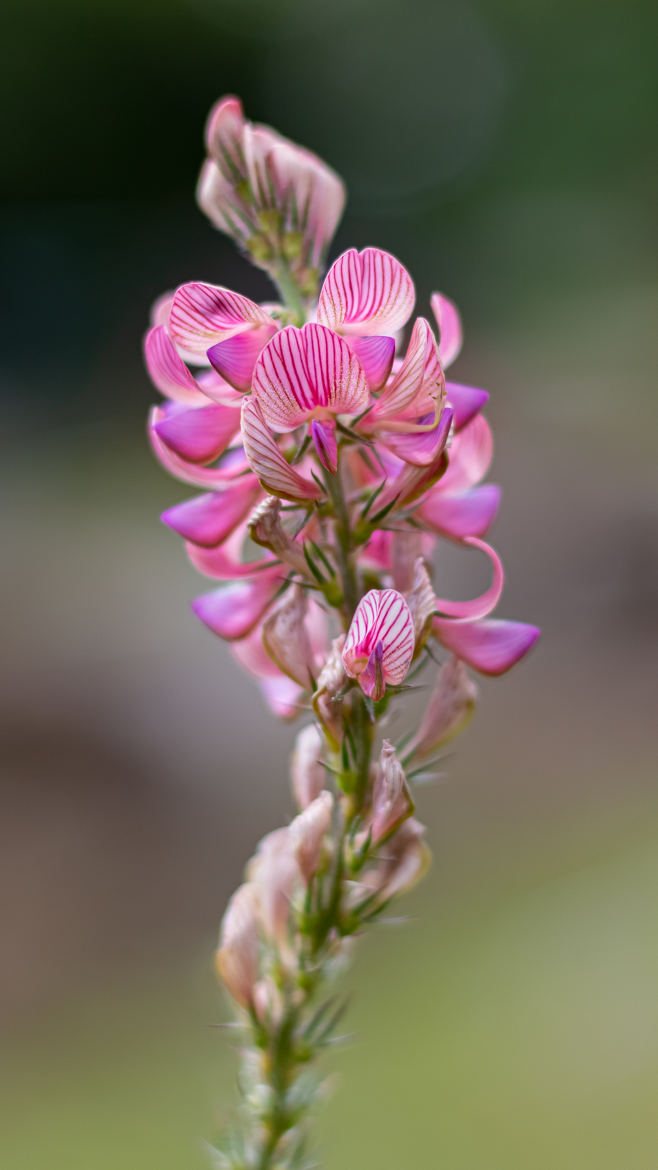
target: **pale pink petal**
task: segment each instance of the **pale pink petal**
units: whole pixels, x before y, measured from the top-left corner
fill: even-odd
[[[433,293],[430,302],[432,310],[436,319],[439,332],[439,352],[441,361],[444,368],[448,367],[456,358],[462,349],[462,329],[460,316],[455,304],[446,297],[438,293]]]
[[[350,347],[357,358],[365,373],[370,389],[376,392],[386,382],[391,370],[395,354],[396,344],[395,339],[391,337],[374,335],[370,336],[350,338]]]
[[[156,324],[146,335],[144,342],[144,354],[148,372],[153,383],[162,394],[175,401],[191,405],[207,405],[207,397],[177,352],[164,326]]]
[[[518,622],[493,619],[464,622],[435,618],[433,624],[434,634],[445,647],[473,668],[486,675],[497,676],[506,672],[529,651],[541,633],[537,627]]]
[[[277,205],[289,208],[295,214],[288,226],[302,232],[309,245],[309,263],[318,268],[326,248],[334,234],[343,212],[346,196],[344,184],[337,174],[315,155],[301,147],[283,141],[275,144],[267,155],[266,166],[275,194]]]
[[[167,291],[158,297],[151,307],[150,314],[151,326],[161,325],[167,328],[174,295],[174,291]]]
[[[285,432],[293,430],[311,417],[326,418],[341,414],[358,414],[367,406],[369,399],[368,388],[363,370],[345,341],[324,326],[307,323],[302,329],[290,326],[278,332],[260,354],[253,374],[253,392],[267,424],[275,430]]]
[[[227,95],[218,101],[211,110],[206,123],[205,132],[205,140],[208,153],[219,163],[224,165],[228,162],[239,171],[242,161],[240,144],[245,122],[242,106],[240,99],[232,95]]]
[[[206,548],[212,548],[222,543],[250,511],[259,493],[249,479],[243,479],[223,491],[204,494],[170,508],[162,514],[162,521],[185,539]]]
[[[188,282],[177,289],[171,309],[169,329],[172,340],[186,358],[205,365],[207,352],[213,345],[249,328],[260,327],[274,333],[277,327],[275,322],[252,300],[224,287],[197,282]]]
[[[360,334],[393,334],[404,325],[412,313],[415,300],[415,292],[411,276],[395,257],[377,248],[366,248],[360,253],[354,249],[347,251],[333,264],[324,281],[318,302],[317,319],[322,324],[345,333]]]
[[[202,166],[197,185],[196,194],[198,205],[215,227],[243,241],[248,237],[249,231],[244,221],[244,208],[232,182],[220,168],[214,159],[207,159]]]
[[[394,685],[401,683],[406,675],[413,655],[414,645],[413,621],[407,603],[401,594],[392,589],[382,590],[372,590],[361,599],[352,620],[343,651],[343,661],[347,674],[354,678],[359,676],[368,666],[373,653],[380,655],[384,682]],[[369,667],[377,666],[373,661]],[[377,650],[381,643],[381,651]]]
[[[483,408],[490,397],[488,391],[452,382],[446,382],[446,398],[449,405],[454,409],[455,431],[459,431],[467,425]]]
[[[485,418],[481,415],[477,415],[464,429],[454,436],[449,454],[449,466],[441,482],[441,489],[448,493],[460,493],[472,487],[480,481],[488,471],[493,455],[493,442],[491,430]]]
[[[485,553],[491,561],[493,577],[490,587],[479,597],[470,601],[456,602],[441,598],[437,598],[437,609],[440,614],[459,619],[478,619],[487,615],[494,609],[500,598],[504,582],[504,575],[502,563],[496,551],[489,545],[477,538],[468,536],[464,539],[463,544],[478,549]]]
[[[192,604],[193,611],[210,630],[221,638],[230,641],[243,638],[256,626],[271,603],[278,588],[277,582],[271,580],[269,575],[263,574],[253,581],[234,582],[196,599]]]
[[[395,429],[400,419],[414,418],[430,411],[434,414],[445,398],[445,382],[433,333],[427,321],[419,317],[415,322],[406,355],[399,369],[364,420],[364,426],[368,426],[373,419],[391,430]]]
[[[270,494],[293,501],[306,502],[320,498],[323,494],[319,485],[298,473],[285,459],[264,419],[258,403],[252,396],[243,402],[241,428],[245,452],[250,466],[263,488]]]
[[[468,536],[484,536],[496,517],[500,504],[501,490],[497,485],[489,484],[479,486],[458,494],[452,494],[442,491],[442,480],[435,490],[430,492],[420,506],[417,515],[437,533],[456,539],[462,539]]]
[[[240,428],[240,412],[237,408],[214,404],[198,409],[189,409],[181,408],[165,410],[165,417],[155,425],[156,434],[173,451],[183,459],[200,464],[208,463],[218,458],[226,449]]]
[[[166,411],[158,406],[151,409],[148,425],[148,435],[154,454],[162,466],[174,477],[195,487],[208,489],[220,487],[243,475],[249,468],[243,448],[237,447],[227,451],[223,457],[219,468],[211,468],[201,467],[183,459],[169,448],[158,435],[155,427],[166,418]]]
[[[304,692],[295,682],[284,675],[280,674],[275,677],[260,680],[260,688],[269,706],[275,715],[285,720],[295,719],[304,708],[302,703]]]

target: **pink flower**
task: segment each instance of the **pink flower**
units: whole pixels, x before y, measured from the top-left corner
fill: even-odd
[[[199,204],[215,226],[248,247],[254,262],[266,268],[283,253],[301,278],[310,269],[319,269],[342,214],[346,197],[344,186],[338,175],[313,153],[296,145],[270,128],[245,121],[240,101],[234,97],[224,97],[211,111],[206,128],[206,144],[209,157],[202,170],[197,191]]]
[[[382,744],[379,760],[376,769],[372,801],[372,820],[370,828],[373,845],[380,844],[393,834],[403,821],[414,812],[414,804],[407,783],[404,771],[399,761],[393,744],[385,739]]]
[[[259,947],[259,894],[256,886],[251,881],[238,887],[228,905],[222,922],[220,944],[216,954],[216,967],[233,998],[245,1008],[252,1006],[254,991],[258,975]]]
[[[223,379],[240,391],[249,390],[254,366],[259,353],[278,328],[277,322],[263,309],[248,298],[223,287],[197,282],[191,282],[180,287],[175,293],[169,317],[169,333],[179,355],[194,363],[204,365],[209,362]]]
[[[356,610],[347,635],[342,656],[346,672],[351,677],[357,679],[362,690],[369,697],[377,701],[384,696],[386,684],[398,685],[403,682],[412,660],[414,648],[414,635],[413,620],[404,597],[394,589],[379,590],[373,589],[362,598]]]

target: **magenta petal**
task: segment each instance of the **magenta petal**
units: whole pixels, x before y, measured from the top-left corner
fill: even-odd
[[[207,401],[197,382],[177,352],[164,326],[156,325],[147,334],[144,340],[144,355],[148,371],[153,383],[161,393],[172,400],[192,405],[203,405]]]
[[[263,580],[235,582],[197,598],[192,604],[192,608],[196,615],[218,636],[230,641],[245,637],[257,624],[272,601],[278,587],[277,583],[267,579]]]
[[[462,539],[469,536],[483,537],[497,515],[500,504],[501,490],[499,486],[491,484],[482,485],[460,494],[449,494],[442,491],[440,483],[434,492],[430,492],[419,509],[419,514],[425,523],[438,533],[457,539]]]
[[[383,669],[383,661],[384,647],[380,639],[371,653],[366,666],[359,676],[359,684],[364,693],[375,701],[381,700],[385,693],[385,683]]]
[[[166,411],[160,407],[153,407],[150,414],[148,428],[148,435],[151,446],[156,457],[165,470],[180,481],[201,489],[210,489],[230,483],[243,474],[249,467],[243,450],[240,446],[227,451],[219,468],[208,468],[196,465],[174,453],[163,441],[157,433],[157,425],[165,419]]]
[[[454,494],[460,493],[472,487],[480,481],[488,471],[493,455],[493,441],[490,427],[484,416],[479,414],[472,419],[470,423],[455,435],[449,453],[449,467],[442,480],[442,490]]]
[[[444,428],[440,423],[433,430],[414,433],[383,433],[379,436],[380,442],[401,459],[410,464],[417,467],[428,467],[444,449],[446,442],[446,436]]]
[[[537,627],[520,622],[492,619],[469,622],[452,621],[435,617],[433,624],[434,635],[449,650],[473,668],[486,675],[497,676],[506,672],[530,650],[540,635],[540,631]]]
[[[240,428],[240,410],[234,407],[213,404],[199,409],[168,410],[161,421],[155,424],[155,431],[167,446],[182,458],[193,463],[205,464],[219,458]]]
[[[333,420],[320,421],[314,418],[311,423],[311,435],[320,461],[325,468],[333,474],[337,472],[337,454],[336,425]]]
[[[459,431],[469,423],[484,407],[490,396],[488,392],[484,390],[451,382],[446,382],[447,402],[452,406],[454,412],[455,430]]]
[[[462,329],[460,316],[455,304],[446,297],[438,293],[434,293],[430,301],[432,310],[436,319],[439,331],[439,352],[442,365],[445,368],[453,362],[461,351],[462,343]]]
[[[216,371],[232,386],[240,391],[249,391],[255,363],[261,351],[271,336],[271,329],[266,327],[246,330],[214,345],[207,352],[207,357]]]
[[[162,521],[187,540],[206,548],[212,548],[222,543],[230,534],[251,508],[258,492],[251,480],[243,480],[221,492],[214,492],[195,497],[171,508],[162,514]]]
[[[440,614],[460,619],[479,619],[489,614],[495,607],[501,595],[504,582],[504,575],[502,563],[498,555],[494,549],[483,541],[474,537],[466,537],[463,543],[483,551],[489,558],[492,564],[493,577],[491,586],[478,597],[470,601],[456,602],[447,599],[437,598],[437,609]]]
[[[365,372],[370,389],[376,391],[384,384],[391,370],[396,348],[395,338],[386,336],[373,336],[369,337],[356,337],[351,340],[351,348]]]
[[[281,579],[282,571],[272,554],[268,553],[257,560],[245,561],[242,556],[244,540],[244,530],[240,527],[219,546],[209,549],[187,542],[186,551],[191,564],[200,572],[210,578],[217,580],[249,579],[259,575],[263,572],[276,568]]]

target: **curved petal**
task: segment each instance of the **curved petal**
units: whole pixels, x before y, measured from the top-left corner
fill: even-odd
[[[246,330],[217,343],[208,349],[207,356],[214,369],[232,386],[242,392],[250,390],[254,367],[259,354],[270,338],[272,332],[269,327],[264,326]]]
[[[485,406],[490,396],[488,392],[484,390],[451,382],[446,382],[446,395],[447,401],[453,408],[455,420],[455,430],[458,431],[465,427]]]
[[[165,524],[187,540],[206,548],[214,548],[225,540],[251,509],[260,490],[248,479],[241,479],[236,484],[221,491],[201,495],[174,506],[163,513],[161,519]]]
[[[179,287],[175,293],[170,316],[169,329],[171,337],[178,348],[188,359],[205,365],[207,350],[213,345],[249,328],[266,326],[270,334],[276,331],[276,323],[253,301],[224,287],[197,282],[190,282]]]
[[[412,313],[415,301],[415,291],[411,277],[399,261],[389,253],[377,248],[366,248],[360,253],[355,249],[350,249],[337,259],[329,271],[322,286],[318,303],[317,318],[320,323],[338,331],[355,334],[392,334],[404,325]]]
[[[224,452],[240,428],[240,411],[235,407],[213,404],[197,409],[185,409],[165,410],[165,417],[155,424],[155,430],[160,439],[176,454],[192,463],[204,464],[215,460]]]
[[[493,440],[491,430],[485,418],[481,415],[477,415],[462,431],[455,435],[449,453],[449,466],[441,482],[441,489],[452,494],[460,493],[472,487],[480,481],[488,471],[493,455]]]
[[[486,616],[494,609],[500,598],[504,582],[504,575],[502,563],[498,555],[492,547],[476,537],[469,536],[464,539],[463,543],[482,551],[491,559],[493,574],[492,583],[486,591],[477,598],[470,601],[456,602],[441,598],[437,598],[437,609],[440,614],[453,618],[474,620]]]
[[[520,622],[495,619],[465,622],[452,621],[435,617],[433,624],[434,634],[441,643],[459,658],[484,675],[498,676],[506,672],[530,650],[541,633],[537,627]]]
[[[353,618],[346,639],[342,656],[347,675],[354,678],[359,677],[365,670],[375,674],[380,665],[384,681],[396,686],[404,680],[410,665],[414,648],[414,635],[413,620],[404,597],[394,589],[369,591],[360,601]],[[373,654],[378,661],[371,661]]]
[[[365,426],[372,420],[385,421],[392,426],[394,420],[407,417],[411,414],[418,416],[430,411],[434,412],[445,396],[445,381],[433,333],[427,321],[419,317],[415,323],[405,357],[400,368],[382,393],[364,421]]]
[[[326,248],[333,237],[343,212],[346,196],[345,186],[337,174],[315,155],[303,148],[283,140],[273,145],[266,156],[266,169],[274,190],[278,206],[289,206],[294,213],[294,220],[289,226],[301,231],[308,242],[310,263],[315,267],[319,267]]]
[[[245,452],[250,466],[264,489],[270,494],[296,502],[306,502],[320,498],[323,493],[318,484],[301,475],[286,461],[264,419],[259,403],[252,397],[243,402],[241,428]]]
[[[435,491],[431,491],[418,509],[418,514],[433,531],[451,538],[460,540],[469,536],[482,537],[494,521],[500,506],[501,490],[498,485],[490,484],[482,485],[458,494],[451,494],[444,492],[440,483]]]
[[[429,420],[429,416],[425,415],[418,419],[419,430],[415,432],[384,432],[378,435],[378,441],[405,462],[417,467],[429,467],[442,452],[446,444],[446,438],[443,428],[439,425],[434,425],[430,430],[424,429],[424,425]]]
[[[251,579],[274,565],[276,559],[271,555],[252,561],[243,561],[241,556],[244,539],[244,531],[237,528],[220,546],[208,549],[190,542],[186,542],[186,552],[191,563],[199,572],[208,577],[217,580]],[[280,580],[284,579],[285,570],[280,570]]]
[[[395,355],[396,343],[393,337],[374,335],[350,338],[350,347],[364,370],[370,389],[376,391],[385,383],[390,373]]]
[[[257,580],[235,582],[201,596],[192,603],[192,608],[197,617],[214,633],[224,639],[230,641],[243,638],[254,629],[271,603],[278,588],[278,582],[271,579],[270,575],[263,574]]]
[[[455,304],[442,294],[434,293],[430,300],[431,307],[437,322],[439,333],[439,352],[442,364],[445,369],[458,357],[462,347],[462,328],[460,315]]]
[[[181,403],[192,405],[207,405],[207,397],[177,352],[164,326],[159,323],[149,330],[144,339],[144,356],[150,378],[158,390],[168,398]]]
[[[253,392],[266,422],[273,430],[286,432],[293,430],[311,417],[327,417],[340,414],[358,414],[368,405],[369,395],[364,372],[346,342],[326,327],[316,324],[307,324],[301,329],[289,325],[274,336],[258,358],[253,377]]]
[[[240,144],[245,122],[242,105],[239,98],[228,94],[214,104],[207,119],[204,136],[209,155],[225,166],[227,160],[239,171],[242,164],[241,148]]]
[[[243,448],[237,446],[224,454],[220,468],[207,468],[198,466],[182,458],[171,450],[158,435],[156,427],[166,416],[165,410],[159,407],[153,407],[150,413],[148,425],[148,437],[155,456],[166,471],[179,480],[196,487],[209,489],[222,486],[242,475],[249,467]]]

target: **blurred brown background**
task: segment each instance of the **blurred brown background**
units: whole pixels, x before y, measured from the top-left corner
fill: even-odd
[[[347,179],[351,199],[335,248],[376,244],[395,252],[415,276],[421,313],[435,288],[454,296],[463,311],[467,341],[454,376],[489,389],[497,449],[493,476],[506,490],[494,537],[509,573],[501,614],[541,624],[544,636],[530,659],[504,680],[483,684],[479,717],[448,763],[446,782],[419,795],[437,860],[428,882],[408,902],[414,922],[364,942],[352,977],[354,1046],[338,1059],[341,1087],[321,1121],[321,1154],[331,1166],[446,1166],[457,1170],[653,1170],[658,1163],[654,1105],[658,1088],[656,658],[658,582],[655,365],[656,7],[542,0],[525,8],[508,0],[335,0],[329,5],[242,0],[28,3],[10,1],[3,71],[3,218],[8,296],[3,323],[3,612],[1,889],[4,906],[0,1012],[5,1038],[3,1168],[99,1170],[201,1167],[197,1135],[210,1136],[234,1095],[232,1054],[224,1036],[206,1026],[224,1016],[208,966],[223,905],[259,835],[290,816],[285,765],[294,730],[276,723],[223,647],[192,618],[187,602],[204,588],[158,513],[187,494],[154,464],[144,440],[144,419],[153,394],[141,367],[140,342],[152,299],[185,279],[208,279],[267,297],[267,285],[204,220],[193,201],[204,116],[221,93],[239,92],[248,112],[324,155]],[[459,562],[445,564],[445,592],[471,586]]]

